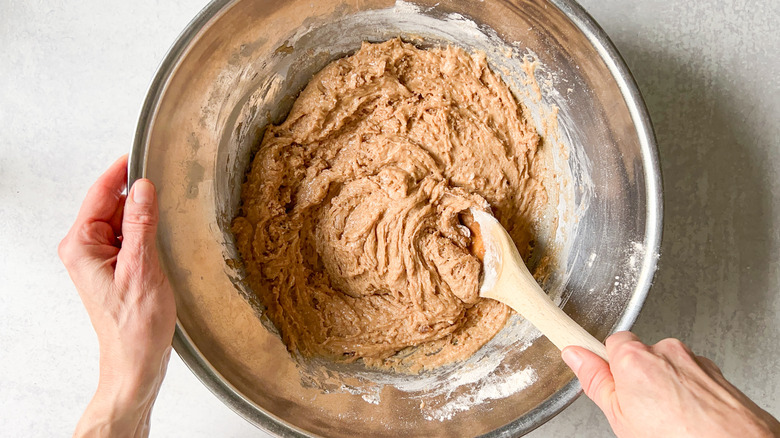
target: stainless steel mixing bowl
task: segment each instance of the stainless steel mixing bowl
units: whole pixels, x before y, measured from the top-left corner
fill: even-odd
[[[536,428],[572,402],[581,390],[555,348],[544,338],[534,338],[481,358],[496,361],[496,373],[477,376],[467,385],[472,390],[502,372],[524,371],[527,378],[519,389],[478,397],[466,390],[436,391],[425,378],[363,374],[325,364],[307,372],[292,359],[277,336],[258,317],[261,307],[246,288],[228,227],[238,205],[240,184],[251,153],[266,123],[281,121],[295,96],[313,74],[331,60],[355,51],[363,40],[379,41],[398,36],[422,45],[452,44],[484,52],[493,68],[506,79],[540,125],[564,175],[572,181],[559,187],[561,203],[572,208],[557,219],[569,225],[556,238],[565,238],[552,287],[574,319],[599,338],[632,325],[647,294],[655,269],[661,229],[661,188],[656,146],[648,115],[631,75],[607,36],[577,4],[569,0],[418,0],[398,3],[391,0],[215,0],[191,22],[168,53],[155,78],[142,111],[130,162],[129,182],[145,175],[158,186],[161,216],[159,240],[163,261],[176,292],[178,319],[174,345],[180,356],[209,389],[247,420],[279,436],[515,436]],[[430,414],[429,406],[459,399],[470,403],[442,414]],[[385,378],[411,382],[411,386],[371,383]],[[437,385],[453,376],[445,373]],[[458,365],[446,372],[461,372]],[[534,60],[539,69],[528,70]]]

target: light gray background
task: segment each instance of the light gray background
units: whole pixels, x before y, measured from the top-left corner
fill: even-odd
[[[665,186],[665,228],[659,273],[635,330],[648,343],[673,335],[686,341],[697,353],[711,357],[737,386],[774,415],[780,414],[780,271],[778,267],[780,200],[780,54],[780,1],[716,0],[682,2],[678,0],[589,0],[582,2],[612,38],[629,65],[645,97],[658,135]],[[117,156],[129,151],[140,106],[157,65],[182,28],[207,3],[203,0],[110,2],[101,0],[72,2],[4,0],[0,2],[0,422],[5,436],[66,436],[72,431],[96,384],[98,349],[89,321],[67,274],[56,257],[56,246],[69,227],[89,185]],[[174,354],[153,415],[152,436],[223,437],[265,436],[213,398]],[[608,435],[608,424],[590,401],[583,397],[556,418],[532,433],[532,437],[564,436],[597,437]]]

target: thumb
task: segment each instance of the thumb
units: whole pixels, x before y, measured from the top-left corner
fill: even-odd
[[[576,346],[570,346],[562,349],[562,358],[567,365],[572,369],[577,376],[586,395],[595,402],[598,407],[604,412],[608,419],[614,418],[613,405],[615,390],[615,383],[608,363],[599,356],[584,348]]]
[[[147,268],[156,268],[158,263],[156,249],[156,235],[158,219],[158,211],[155,187],[148,179],[139,179],[133,185],[127,197],[124,209],[122,223],[122,244],[117,263],[117,269],[123,268],[127,270],[129,274],[139,270],[143,271]],[[143,279],[145,273],[138,272]]]

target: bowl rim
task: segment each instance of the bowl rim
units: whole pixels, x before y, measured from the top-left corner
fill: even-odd
[[[650,117],[642,95],[632,74],[611,39],[590,14],[574,0],[545,0],[564,14],[586,37],[606,65],[615,80],[627,106],[639,139],[644,171],[646,210],[646,223],[644,241],[646,250],[634,293],[611,331],[629,330],[636,320],[652,284],[656,271],[662,234],[663,207],[662,194],[662,182],[656,138]],[[148,154],[148,137],[157,107],[171,77],[190,44],[209,21],[216,19],[230,8],[237,0],[212,0],[189,23],[179,35],[158,66],[141,109],[128,163],[128,188],[138,179],[146,177],[146,162]],[[267,412],[245,397],[208,362],[183,328],[177,318],[172,345],[185,364],[213,394],[235,412],[255,426],[279,437],[309,438],[315,436]],[[577,378],[572,378],[566,385],[535,408],[519,418],[482,436],[486,438],[494,438],[524,435],[549,421],[577,399],[583,392]]]

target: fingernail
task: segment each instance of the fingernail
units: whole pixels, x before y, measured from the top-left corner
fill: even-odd
[[[154,200],[154,188],[152,184],[147,180],[142,179],[135,182],[132,187],[133,193],[132,197],[134,202],[141,205],[151,205]]]
[[[562,352],[561,356],[564,362],[577,374],[583,362],[582,356],[575,350],[571,348],[565,348]]]

